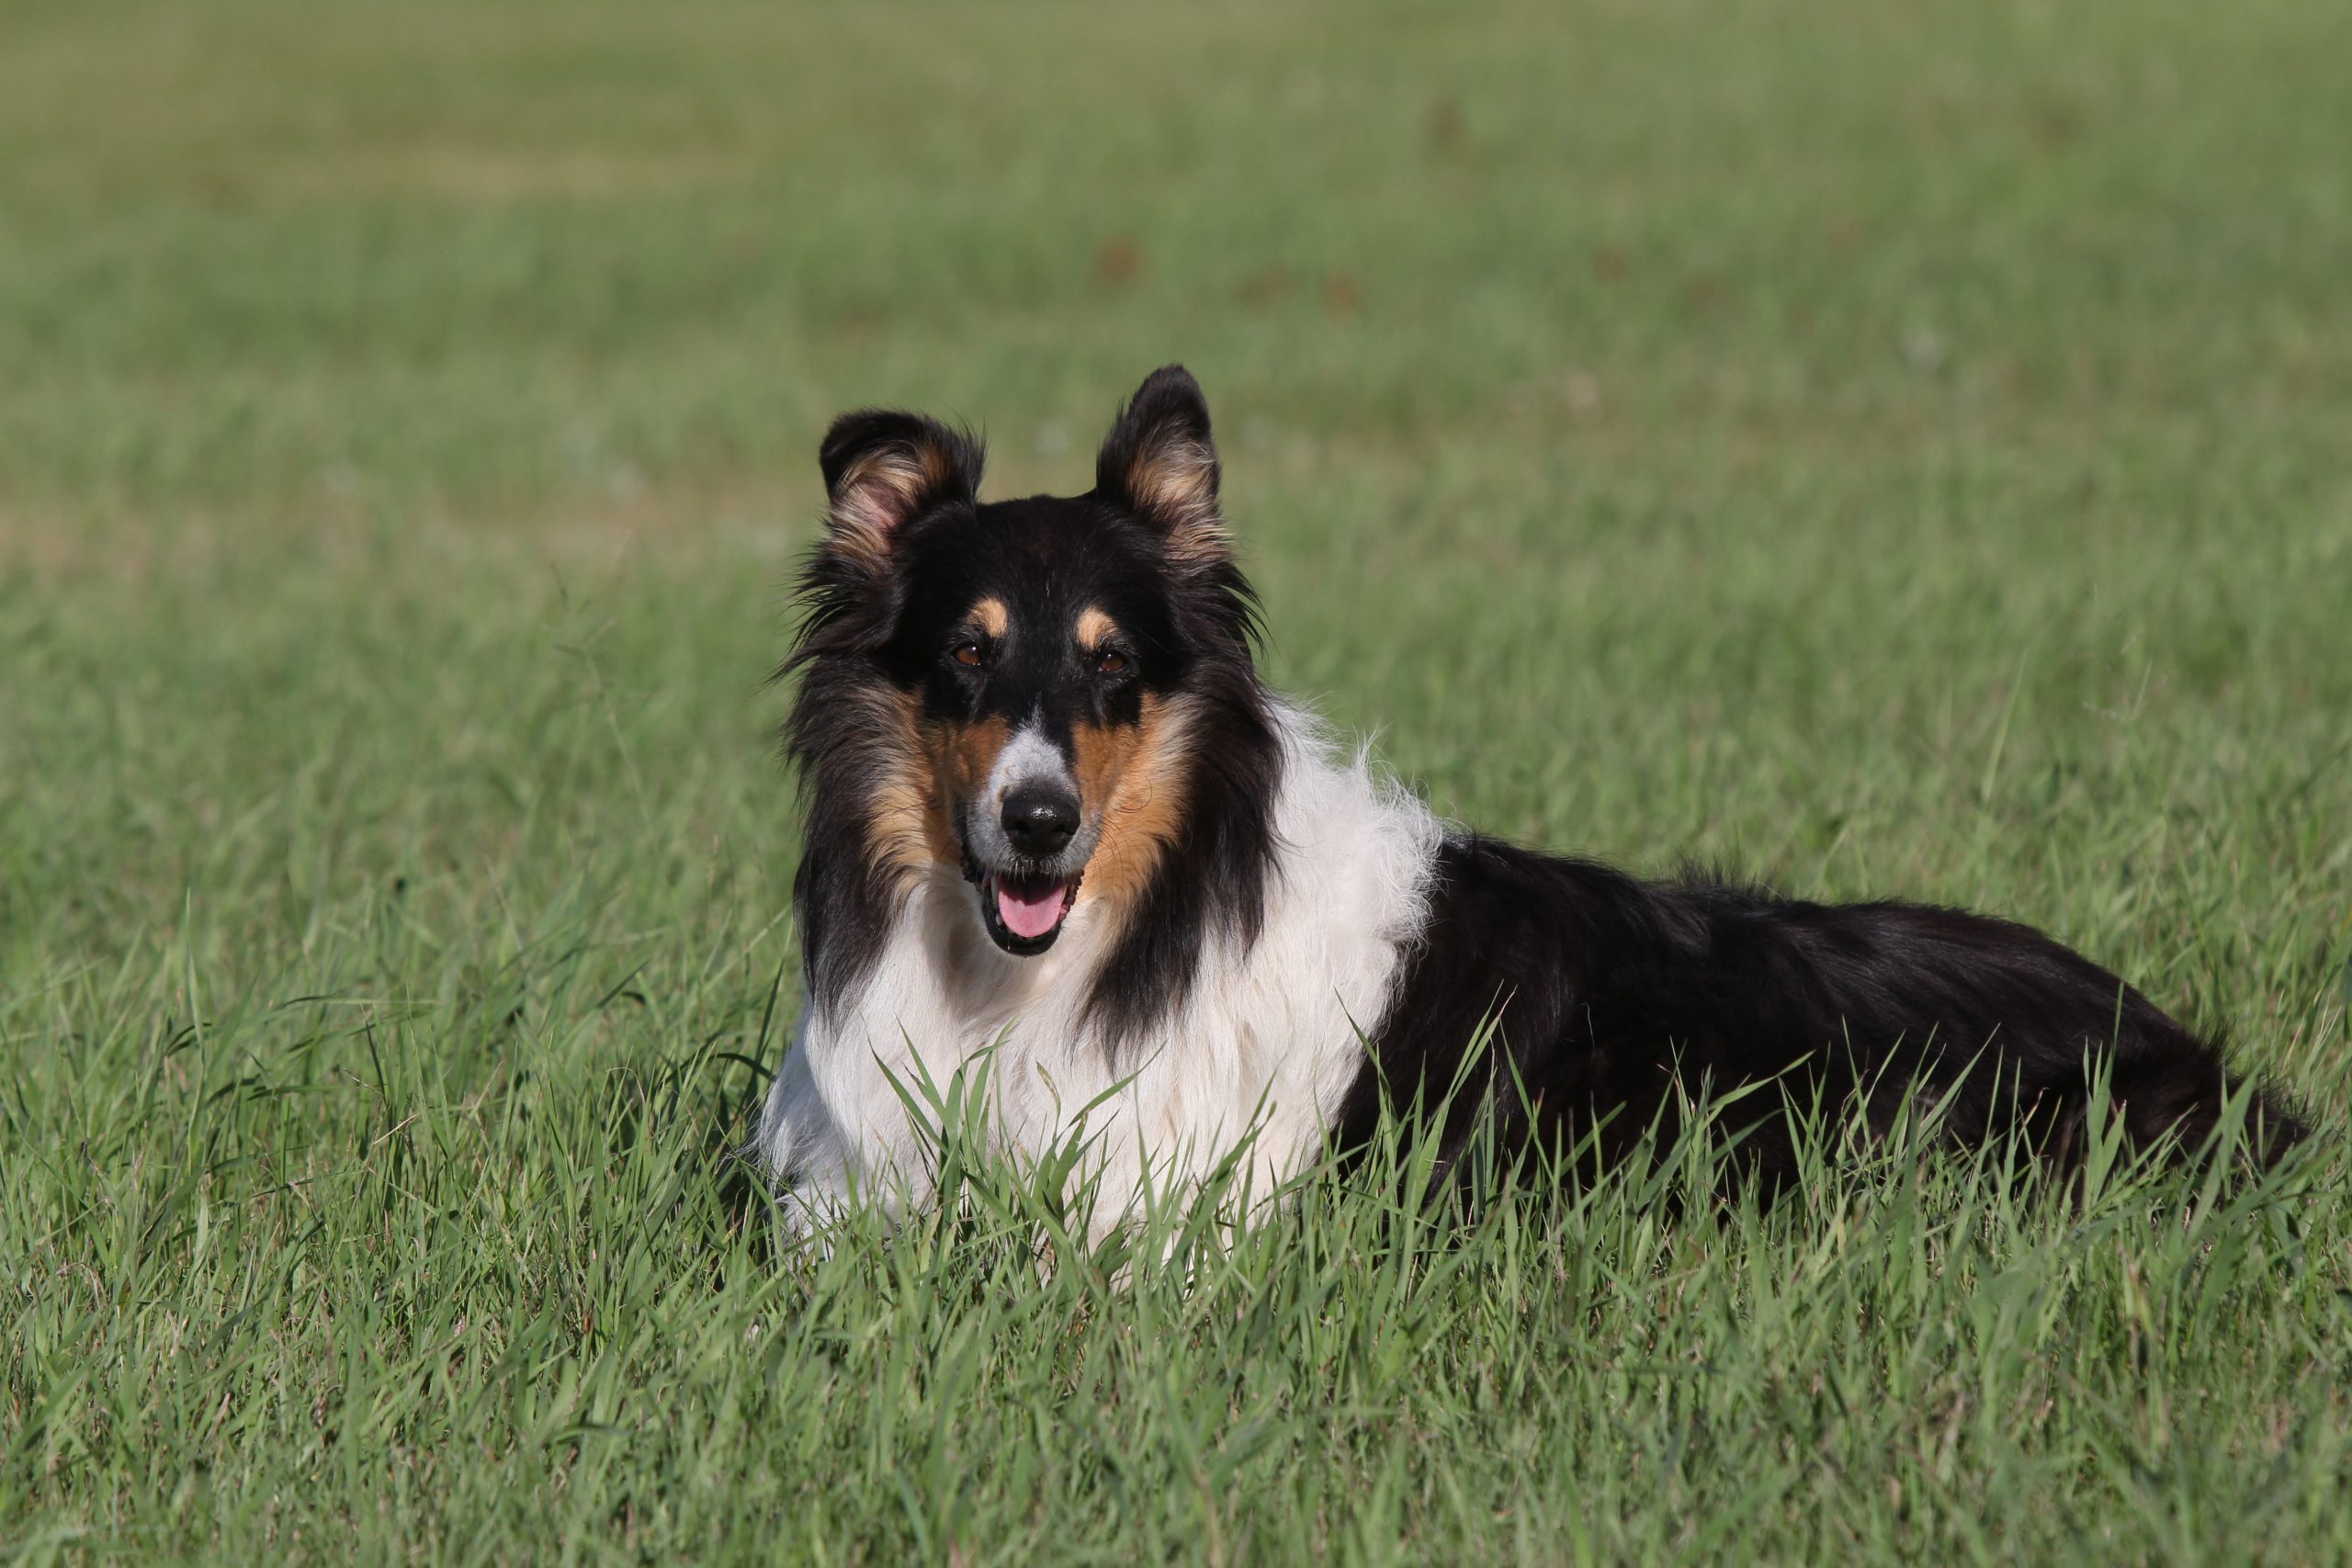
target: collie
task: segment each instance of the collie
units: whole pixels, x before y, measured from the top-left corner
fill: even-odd
[[[808,998],[801,1027],[766,1100],[755,1147],[802,1225],[864,1201],[892,1207],[923,1199],[932,1138],[909,1108],[985,1054],[985,1123],[1001,1148],[1035,1157],[1082,1137],[1104,1224],[1144,1191],[1182,1191],[1239,1147],[1247,1182],[1262,1194],[1329,1145],[1361,1146],[1386,1108],[1413,1110],[1447,1160],[1481,1134],[1611,1161],[1676,1115],[1676,1083],[1752,1086],[1736,1168],[1776,1186],[1794,1167],[1794,1108],[1853,1106],[1883,1133],[1917,1094],[1962,1144],[2019,1129],[2048,1163],[2070,1158],[2098,1077],[2135,1141],[2202,1145],[2241,1090],[2214,1048],[2106,970],[2021,924],[1895,901],[1826,907],[1700,878],[1657,884],[1451,828],[1262,684],[1253,661],[1257,606],[1224,530],[1209,414],[1194,378],[1174,366],[1154,373],[1115,419],[1086,495],[981,502],[982,450],[971,436],[906,412],[857,411],[836,421],[820,449],[831,523],[806,570],[786,749],[804,783],[808,819],[795,891]],[[2245,1090],[2256,1156],[2272,1157],[2302,1132],[2277,1100]]]

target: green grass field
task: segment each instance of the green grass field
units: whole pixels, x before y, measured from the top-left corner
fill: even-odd
[[[1239,1243],[1132,1271],[1054,1247],[1034,1190],[982,1166],[962,1218],[792,1260],[727,1160],[796,1009],[792,795],[773,758],[787,572],[815,526],[815,438],[836,409],[884,400],[972,417],[992,436],[994,491],[1081,488],[1114,401],[1163,360],[1192,365],[1218,411],[1234,525],[1268,602],[1272,665],[1459,820],[1651,869],[1717,858],[1809,897],[1898,891],[2032,919],[2213,1026],[2342,1132],[2352,931],[2352,9],[2300,0],[2053,5],[1090,6],[0,5],[0,1555],[11,1561],[1427,1561],[2331,1562],[2352,1554],[2352,1225],[2338,1157],[2237,1193],[2119,1172],[2074,1209],[2016,1195],[1986,1171],[1897,1157],[1771,1213],[1677,1213],[1648,1179],[1508,1194],[1461,1224],[1323,1184]]]

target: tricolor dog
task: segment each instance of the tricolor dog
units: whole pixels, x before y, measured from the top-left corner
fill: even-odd
[[[830,527],[806,567],[786,749],[806,786],[806,838],[795,888],[808,997],[805,1017],[763,1107],[755,1148],[801,1224],[820,1224],[849,1203],[922,1201],[929,1145],[906,1097],[985,1055],[989,1135],[1017,1155],[1087,1138],[1106,1228],[1146,1187],[1177,1194],[1238,1147],[1261,1194],[1331,1146],[1360,1145],[1387,1106],[1419,1112],[1447,1159],[1481,1134],[1607,1163],[1674,1118],[1677,1084],[1769,1085],[1743,1100],[1736,1169],[1776,1185],[1793,1168],[1792,1106],[1851,1107],[1882,1130],[1915,1092],[1963,1145],[2014,1128],[2053,1165],[2073,1156],[2096,1071],[2134,1140],[2199,1144],[2238,1089],[2216,1049],[2105,969],[2021,924],[1899,901],[1826,907],[1701,878],[1659,884],[1453,828],[1261,682],[1252,657],[1258,612],[1224,525],[1209,413],[1194,378],[1172,366],[1151,375],[1115,419],[1084,495],[983,501],[981,448],[970,436],[907,412],[846,413],[821,443]],[[2301,1134],[2280,1103],[2251,1098],[2256,1148],[2273,1155]]]

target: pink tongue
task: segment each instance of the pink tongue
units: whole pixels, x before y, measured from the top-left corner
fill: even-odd
[[[1034,939],[1051,932],[1060,921],[1066,886],[1060,882],[1036,882],[1018,890],[1001,880],[995,886],[1001,920],[1010,931],[1023,939]]]

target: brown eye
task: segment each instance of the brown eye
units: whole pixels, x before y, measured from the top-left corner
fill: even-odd
[[[1114,649],[1105,649],[1097,656],[1096,666],[1098,671],[1106,674],[1116,674],[1125,671],[1130,662],[1125,654]]]
[[[952,650],[952,657],[958,665],[967,668],[978,668],[982,662],[981,649],[976,642],[967,642],[958,645]]]

